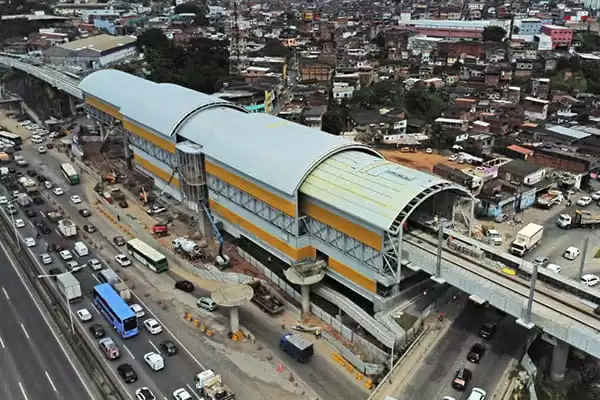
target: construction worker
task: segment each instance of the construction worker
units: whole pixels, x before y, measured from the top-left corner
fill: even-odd
[[[444,319],[444,317],[445,315],[443,311],[439,313],[439,321],[443,321]]]

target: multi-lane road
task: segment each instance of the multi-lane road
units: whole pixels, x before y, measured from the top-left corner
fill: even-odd
[[[84,323],[75,318],[76,323],[81,325],[89,341],[97,348],[97,342],[88,331],[90,323],[98,323],[102,325],[107,333],[119,346],[121,350],[121,357],[115,361],[107,361],[98,350],[98,355],[112,372],[116,381],[121,382],[124,389],[132,399],[136,389],[143,386],[150,387],[159,398],[170,398],[174,390],[180,388],[185,388],[191,393],[195,393],[192,387],[193,377],[197,373],[205,369],[183,346],[179,344],[179,354],[171,357],[165,357],[166,366],[164,370],[155,373],[143,361],[144,354],[154,351],[159,352],[159,343],[164,340],[169,340],[177,344],[179,343],[164,325],[165,330],[158,335],[152,335],[142,328],[138,336],[122,341],[105,320],[97,311],[92,304],[91,295],[92,288],[100,282],[90,269],[85,268],[75,274],[81,285],[81,289],[84,296],[83,301],[71,305],[72,313],[84,307],[94,315],[94,321]],[[68,248],[72,248],[73,242],[63,238],[55,229],[50,233],[38,238],[36,246],[23,250],[30,252],[34,258],[39,258],[39,254],[45,252],[49,245],[59,243]],[[124,363],[131,364],[138,375],[138,381],[133,384],[124,384],[116,372],[117,367]],[[60,268],[65,271],[65,264],[56,253],[51,253],[53,264],[43,267],[39,264],[41,274],[47,273],[50,268]],[[30,221],[17,231],[21,239],[28,237],[36,238],[38,232]],[[34,219],[41,220],[43,214],[52,208],[47,201],[43,204],[31,206],[38,216]],[[92,250],[87,257],[79,257],[72,251],[80,265],[84,264],[91,258],[98,258]],[[87,222],[84,217],[73,218],[80,227]],[[27,219],[20,209],[15,218]],[[73,208],[91,208],[89,204],[83,203]],[[146,318],[151,317],[151,311],[145,306]],[[135,298],[133,302],[143,304],[143,299]],[[45,223],[54,228],[50,222],[46,219]],[[2,186],[3,194],[9,195]],[[17,329],[22,329],[20,325],[16,325]],[[80,398],[67,396],[62,398]],[[41,382],[40,378],[34,382]],[[45,373],[39,376],[45,377]]]
[[[495,393],[495,389],[512,360],[521,358],[528,331],[515,323],[513,317],[505,315],[491,308],[484,309],[469,302],[463,311],[453,323],[449,330],[414,370],[403,389],[395,395],[400,399],[409,400],[440,399],[444,396],[450,396],[458,400],[466,398],[473,387],[480,387],[487,391],[490,395]],[[472,371],[473,378],[466,392],[458,392],[450,386],[457,370],[464,367]],[[478,336],[479,329],[486,321],[493,321],[498,323],[498,330],[493,339],[485,340]],[[477,343],[481,343],[486,347],[486,351],[480,363],[474,364],[468,361],[466,357],[472,346]]]
[[[38,400],[89,399],[93,398],[87,384],[79,374],[48,324],[31,290],[21,279],[12,261],[5,251],[5,243],[0,246],[0,284],[0,314],[2,318],[0,326],[0,397],[4,400]]]

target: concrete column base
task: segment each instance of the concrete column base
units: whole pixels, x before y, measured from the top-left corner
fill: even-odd
[[[310,312],[310,285],[302,285],[301,287],[302,303],[301,301],[302,307],[302,316],[307,316]]]
[[[561,341],[557,339],[557,343],[554,347],[552,355],[551,365],[550,370],[550,378],[555,382],[560,382],[564,379],[567,368],[566,367],[570,346],[565,342]]]
[[[230,310],[230,328],[232,333],[236,333],[240,330],[239,325],[239,311],[238,307],[231,307]]]

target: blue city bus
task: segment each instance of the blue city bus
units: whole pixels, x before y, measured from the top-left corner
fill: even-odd
[[[139,332],[138,323],[136,315],[114,289],[109,283],[104,283],[95,286],[93,290],[93,300],[96,307],[104,317],[108,320],[123,339],[137,335]]]

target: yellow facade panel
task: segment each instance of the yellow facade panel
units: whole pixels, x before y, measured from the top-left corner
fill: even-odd
[[[121,121],[123,118],[122,114],[115,108],[109,105],[94,97],[86,96],[85,101],[88,105],[109,115]]]
[[[281,211],[290,216],[296,216],[296,207],[294,203],[281,198],[266,190],[232,173],[221,167],[207,161],[205,161],[206,172],[249,194],[254,197],[263,201],[269,205]]]
[[[305,201],[301,206],[302,211],[313,218],[326,224],[342,232],[350,237],[354,238],[371,247],[378,250],[382,250],[382,239],[380,235],[346,219],[338,215],[312,203]]]
[[[330,257],[329,260],[328,267],[358,285],[373,293],[377,293],[377,286],[376,281],[365,276],[359,273],[352,268]]]
[[[136,154],[134,154],[134,159],[136,163],[144,169],[151,173],[165,182],[168,182],[172,174],[156,166],[147,160],[143,158]],[[179,187],[179,181],[177,177],[173,177],[171,184],[172,186]]]
[[[125,120],[123,122],[123,126],[126,130],[139,137],[147,141],[168,152],[174,154],[176,150],[175,148],[176,144],[166,139],[149,132],[145,129],[129,121]]]
[[[274,248],[289,256],[292,259],[297,261],[303,259],[312,254],[315,254],[315,250],[311,247],[307,247],[298,249],[290,245],[284,241],[265,231],[221,205],[217,202],[213,200],[209,200],[209,207],[226,220],[252,234]]]

